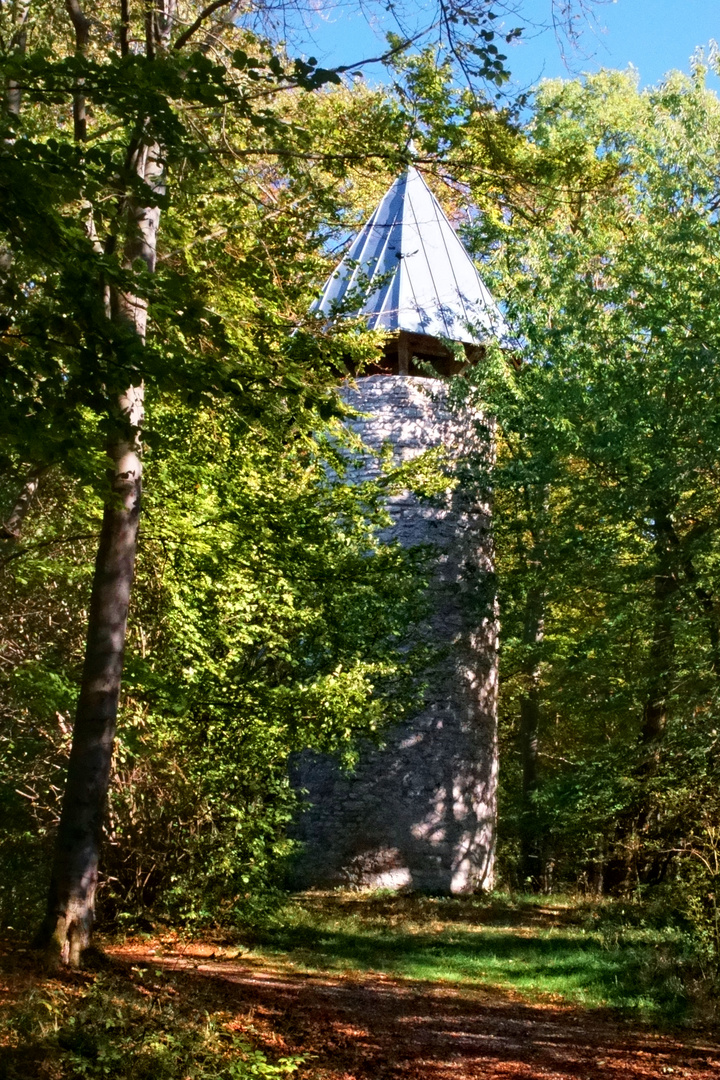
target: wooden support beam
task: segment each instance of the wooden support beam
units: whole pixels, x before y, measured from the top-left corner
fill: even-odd
[[[400,331],[398,338],[398,374],[403,375],[409,375],[410,362],[412,353],[410,343],[410,335],[405,331]]]

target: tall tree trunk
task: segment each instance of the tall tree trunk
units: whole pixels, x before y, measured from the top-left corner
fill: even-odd
[[[652,797],[647,794],[646,783],[658,771],[667,723],[674,654],[674,622],[673,601],[680,587],[679,560],[680,544],[672,522],[671,509],[667,504],[658,504],[653,511],[654,546],[656,559],[652,605],[652,636],[649,654],[649,676],[640,732],[640,756],[635,776],[641,781],[636,805],[618,830],[615,858],[610,859],[605,869],[605,885],[609,892],[625,891],[636,882],[655,883],[660,880],[668,861],[648,850],[646,841],[653,828],[654,807]]]
[[[539,782],[539,729],[541,710],[539,649],[542,644],[544,633],[544,594],[538,586],[532,585],[528,591],[523,639],[526,649],[525,690],[520,703],[520,727],[519,734],[522,774],[520,833],[520,872],[522,883],[528,883],[535,890],[540,887],[542,878],[542,858],[535,800]]]
[[[27,22],[29,11],[29,0],[14,0],[11,9],[13,31],[6,46],[7,53],[25,53],[27,44]],[[19,118],[22,104],[22,90],[16,80],[7,79],[3,91],[2,105],[5,113],[15,121]],[[13,254],[11,250],[0,244],[0,289],[10,276],[13,265]],[[15,144],[14,129],[2,141],[7,148]]]
[[[115,440],[108,451],[113,461],[110,495],[106,502],[92,588],[85,658],[52,874],[44,936],[51,960],[77,967],[89,942],[93,921],[100,845],[110,771],[123,663],[128,610],[134,567],[140,511],[141,465],[136,433],[142,418],[142,391],[129,391],[121,403],[131,433],[125,441]]]
[[[6,46],[7,52],[25,53],[27,42],[27,23],[30,5],[30,0],[13,0],[10,7],[13,30],[9,40]],[[18,118],[20,114],[22,98],[22,90],[16,80],[8,79],[5,86],[5,107],[8,115]]]
[[[89,942],[94,916],[100,848],[112,758],[124,656],[128,612],[138,538],[142,476],[140,437],[144,415],[142,386],[132,386],[111,407],[116,432],[109,441],[110,481],[93,581],[85,657],[45,920],[40,937],[52,962],[77,966]],[[122,259],[128,271],[140,259],[151,273],[155,268],[160,211],[156,201],[164,190],[164,163],[160,146],[140,136],[128,150],[128,167],[151,197],[144,204],[130,189],[121,208],[127,236]],[[127,336],[144,346],[147,328],[147,301],[142,295],[110,290],[109,316]],[[161,1],[148,15],[148,53],[167,47],[172,20],[171,0]],[[87,48],[87,20],[75,0],[65,0],[76,31],[78,52]],[[75,86],[75,112],[76,138],[85,138],[86,114],[82,87]]]
[[[128,611],[138,538],[142,476],[140,435],[144,414],[142,385],[129,388],[117,401],[122,428],[109,444],[107,452],[112,464],[92,590],[85,657],[48,900],[48,910],[43,934],[50,959],[76,967],[89,941],[93,921],[101,836],[109,781],[123,665]],[[128,241],[125,260],[129,268],[139,256],[154,270],[159,213],[156,207],[141,208],[130,204],[127,211],[137,234]],[[111,297],[112,319],[132,331],[144,342],[147,318],[147,303],[141,296],[115,293]],[[143,147],[132,156],[144,180],[154,171],[159,157]]]
[[[673,526],[669,510],[665,507],[657,507],[654,517],[655,546],[657,565],[654,581],[653,610],[653,634],[650,652],[650,677],[641,730],[641,741],[653,748],[653,754],[657,753],[667,725],[667,715],[674,647],[672,600],[679,588],[677,557],[679,542]]]

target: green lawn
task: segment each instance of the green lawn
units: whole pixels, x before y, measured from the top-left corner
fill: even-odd
[[[380,894],[336,893],[306,895],[295,899],[254,943],[257,953],[285,959],[300,970],[322,972],[365,971],[416,980],[513,989],[528,998],[553,997],[591,1007],[608,1007],[658,1023],[674,1024],[685,1020],[689,1011],[686,941],[679,929],[647,925],[638,909],[616,905],[579,903],[564,897],[511,899],[507,897],[457,899],[396,897]]]

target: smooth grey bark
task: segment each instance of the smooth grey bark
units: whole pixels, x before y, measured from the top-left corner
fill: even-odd
[[[24,53],[27,45],[27,27],[30,5],[30,0],[16,0],[10,5],[12,33],[6,47],[9,53],[15,52]],[[5,86],[5,108],[8,114],[17,118],[21,114],[22,90],[16,80],[8,79]]]
[[[105,504],[102,528],[93,581],[84,664],[49,893],[45,935],[51,960],[77,967],[89,942],[93,921],[100,846],[114,739],[123,662],[129,600],[133,577],[140,511],[141,465],[136,436],[130,435],[127,441],[116,441],[109,452],[113,461],[110,496]],[[122,402],[130,430],[137,433],[142,417],[142,391],[130,390]]]
[[[530,884],[533,889],[540,888],[542,877],[542,858],[535,800],[539,784],[539,732],[541,713],[539,650],[544,639],[544,593],[538,586],[531,586],[527,594],[523,638],[526,650],[525,691],[520,702],[520,717],[519,736],[522,777],[520,835],[520,872],[522,882]]]
[[[24,521],[31,506],[38,488],[41,476],[45,470],[42,466],[30,471],[27,476],[14,503],[10,512],[0,527],[0,539],[11,540],[17,542],[20,538]]]
[[[108,443],[109,485],[92,587],[85,656],[48,899],[47,914],[39,937],[51,962],[77,966],[90,939],[94,917],[100,850],[113,750],[124,657],[128,612],[136,558],[142,489],[141,431],[144,415],[144,391],[141,385],[129,387],[111,406],[116,431]],[[146,203],[129,193],[120,207],[125,226],[124,265],[129,271],[139,258],[151,272],[155,270],[160,211],[155,202],[164,189],[164,163],[160,145],[140,136],[128,150],[128,166],[151,196]],[[147,328],[147,301],[143,296],[110,289],[108,315],[123,331],[144,345]],[[172,21],[171,0],[150,11],[147,19],[148,53],[167,48]],[[75,0],[67,0],[66,6],[75,27],[78,52],[87,48],[87,20]],[[86,115],[83,89],[76,85],[74,96],[75,138],[85,138]]]

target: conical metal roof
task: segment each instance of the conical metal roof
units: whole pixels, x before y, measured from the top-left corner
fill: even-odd
[[[392,185],[367,223],[358,234],[347,254],[328,280],[314,309],[328,315],[365,315],[370,329],[400,330],[477,345],[489,338],[508,339],[508,329],[497,305],[481,279],[475,266],[423,178],[414,167],[410,167]]]

